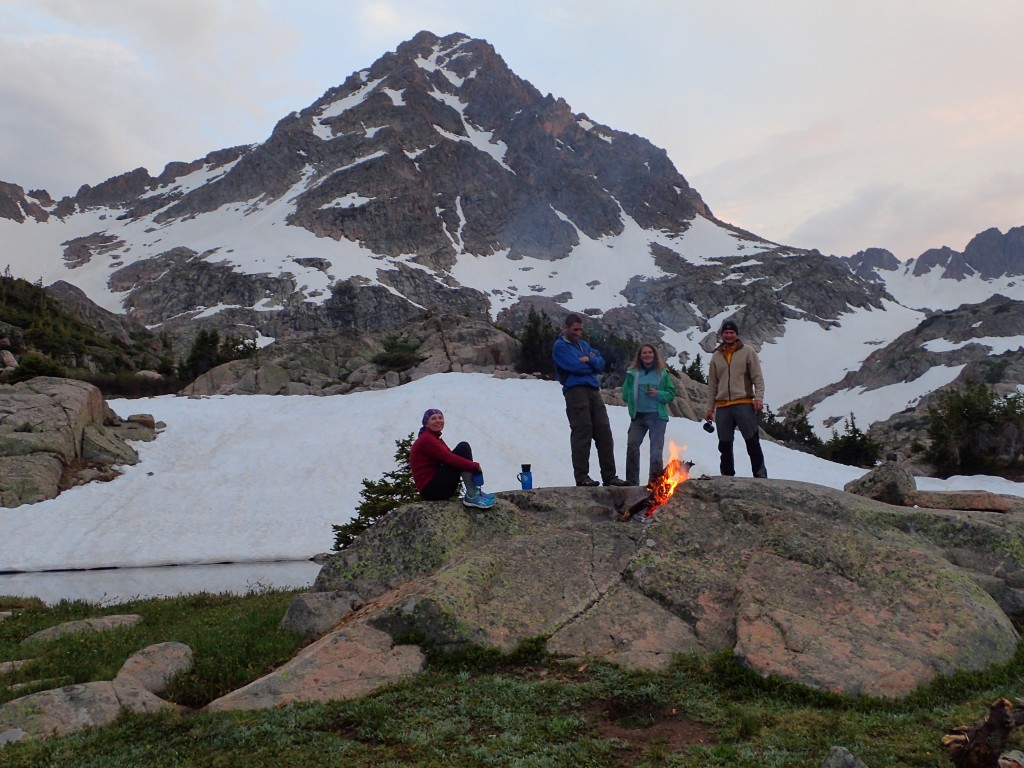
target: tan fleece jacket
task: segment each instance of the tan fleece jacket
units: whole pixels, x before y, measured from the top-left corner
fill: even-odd
[[[731,348],[721,343],[712,356],[709,368],[707,410],[742,403],[750,403],[754,400],[763,400],[765,388],[763,375],[757,354],[751,347],[744,345],[740,339]]]

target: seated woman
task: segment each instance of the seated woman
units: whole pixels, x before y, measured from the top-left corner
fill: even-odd
[[[461,478],[467,492],[462,499],[463,506],[488,509],[494,506],[494,495],[482,492],[483,477],[480,464],[473,460],[471,446],[465,441],[458,443],[452,451],[440,437],[445,424],[442,412],[437,409],[428,409],[423,416],[419,433],[410,450],[409,461],[414,483],[422,498],[430,501],[451,499]]]

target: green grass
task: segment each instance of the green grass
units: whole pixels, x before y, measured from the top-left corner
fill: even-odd
[[[833,695],[753,673],[727,654],[679,657],[667,673],[629,672],[605,664],[569,665],[548,659],[539,641],[527,642],[509,656],[477,648],[446,656],[428,648],[428,669],[417,678],[354,701],[289,706],[276,710],[212,714],[198,710],[203,704],[256,678],[293,655],[304,641],[276,628],[292,594],[267,592],[238,597],[206,595],[99,607],[77,602],[49,607],[19,604],[17,617],[0,623],[0,660],[34,657],[38,666],[0,681],[0,697],[10,699],[9,683],[47,676],[73,682],[112,678],[129,653],[155,641],[180,640],[194,647],[196,669],[176,680],[164,697],[191,708],[186,714],[126,715],[110,726],[61,737],[0,747],[0,766],[7,768],[208,766],[298,768],[317,766],[498,766],[538,768],[602,766],[772,768],[819,768],[831,745],[844,745],[869,766],[950,766],[939,740],[950,726],[983,717],[990,702],[1001,695],[1013,699],[1024,690],[1024,649],[1009,664],[980,673],[943,678],[899,701]],[[145,620],[135,628],[23,646],[20,640],[40,628],[86,616],[130,612],[142,614]]]
[[[24,603],[12,618],[0,623],[0,660],[32,659],[31,663],[13,674],[0,677],[0,703],[30,692],[55,686],[50,684],[12,691],[12,685],[55,680],[64,685],[113,679],[127,658],[136,651],[151,644],[176,640],[192,647],[195,662],[192,671],[177,678],[162,697],[187,707],[198,707],[261,676],[292,657],[305,642],[301,636],[277,629],[293,593],[262,591],[243,597],[205,594],[162,600],[158,599],[140,600],[100,608],[83,601],[63,602],[48,608],[36,603]],[[134,627],[102,632],[70,635],[43,642],[21,643],[34,632],[59,623],[104,615],[129,613],[142,615],[143,620]],[[0,598],[0,607],[20,605],[16,599]]]

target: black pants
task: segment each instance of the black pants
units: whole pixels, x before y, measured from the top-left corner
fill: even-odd
[[[450,465],[440,464],[435,475],[421,493],[422,499],[430,501],[437,501],[448,500],[453,497],[461,479],[461,471]],[[452,453],[467,459],[473,460],[471,446],[464,441],[459,443],[452,449]]]
[[[745,403],[716,408],[715,420],[719,438],[720,468],[722,476],[735,476],[733,448],[734,430],[739,429],[745,443],[754,477],[766,478],[767,475],[763,453],[760,445],[756,414],[753,405]]]

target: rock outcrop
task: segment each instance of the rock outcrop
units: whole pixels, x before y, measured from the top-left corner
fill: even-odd
[[[638,499],[643,489],[549,489],[499,494],[497,507],[483,514],[452,503],[417,503],[395,511],[325,563],[313,589],[344,592],[356,607],[327,635],[366,626],[396,637],[419,637],[441,649],[476,644],[510,650],[523,640],[544,637],[549,652],[568,659],[597,658],[641,668],[665,668],[673,653],[731,650],[754,669],[829,691],[901,697],[937,675],[984,668],[1010,659],[1019,639],[1008,614],[1020,614],[1024,566],[1024,508],[994,513],[904,508],[805,483],[734,478],[700,478],[684,483],[653,525],[619,523],[620,512]],[[294,680],[295,671],[287,665],[273,674]]]
[[[193,663],[193,653],[190,647],[180,642],[170,641],[155,644],[141,649],[128,657],[113,681],[98,681],[40,691],[0,704],[0,746],[26,738],[42,738],[110,724],[125,711],[148,712],[177,708],[173,704],[158,697],[176,675],[191,670]],[[21,644],[29,651],[52,639],[71,634],[106,631],[133,626],[143,619],[137,614],[126,614],[67,622],[39,631],[25,639]],[[34,660],[27,658],[0,664],[0,676],[31,665]],[[39,682],[26,684],[39,688]],[[0,614],[1,621],[10,614]]]
[[[916,482],[912,474],[902,465],[894,461],[887,461],[864,475],[844,485],[844,491],[863,496],[897,506],[907,506],[906,502],[909,495],[916,491]]]
[[[486,321],[451,315],[439,315],[417,319],[398,331],[372,334],[340,333],[308,339],[281,341],[261,350],[258,355],[219,366],[200,376],[180,393],[192,396],[203,396],[215,394],[306,394],[329,395],[396,386],[437,373],[460,372],[480,372],[512,375],[521,345],[518,340]],[[395,342],[408,352],[403,356],[377,363],[373,362]]]
[[[273,708],[300,701],[321,701],[354,699],[419,673],[425,665],[425,656],[416,645],[396,645],[388,634],[357,622],[332,632],[304,649],[292,660],[274,672],[209,704],[207,708],[214,711]]]
[[[1024,614],[1024,500],[996,512],[901,507],[807,483],[704,476],[684,483],[651,524],[619,522],[621,514],[645,494],[641,488],[556,488],[501,493],[493,510],[469,510],[454,502],[414,503],[393,512],[324,564],[311,593],[297,596],[282,623],[316,638],[294,658],[269,674],[209,704],[212,711],[274,708],[293,703],[357,698],[422,672],[425,650],[409,640],[443,651],[474,644],[506,650],[540,639],[555,657],[576,661],[598,659],[637,669],[666,669],[675,654],[730,650],[756,671],[833,692],[900,697],[937,676],[1009,661],[1020,639],[1010,619]],[[70,686],[25,696],[0,707],[0,743],[108,723],[123,709],[147,712],[172,706],[157,697],[172,676],[191,665],[191,651],[179,643],[163,643],[134,653],[113,681]],[[25,648],[56,635],[122,625],[138,617],[114,616],[89,622],[71,622],[30,637]],[[858,765],[847,752],[834,747],[829,765]],[[32,663],[28,658],[0,668],[2,674]]]
[[[56,497],[61,490],[92,479],[110,479],[113,466],[138,463],[138,454],[125,440],[153,439],[155,432],[135,419],[128,423],[122,421],[107,405],[98,388],[85,382],[53,377],[38,377],[13,385],[0,385],[0,507],[12,507]]]

